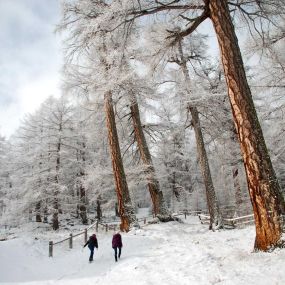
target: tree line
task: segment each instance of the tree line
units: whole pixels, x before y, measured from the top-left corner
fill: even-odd
[[[250,199],[255,219],[256,232],[255,249],[264,250],[280,245],[283,225],[284,203],[282,188],[284,184],[282,129],[284,101],[282,97],[284,82],[284,5],[283,1],[221,1],[215,0],[193,1],[130,1],[73,0],[64,2],[62,8],[62,20],[57,29],[65,32],[64,95],[59,99],[49,98],[37,113],[27,118],[15,135],[11,144],[3,140],[4,156],[10,155],[8,170],[2,167],[3,195],[9,201],[25,197],[27,202],[16,208],[18,214],[33,205],[38,221],[51,215],[53,229],[59,229],[59,214],[75,211],[83,223],[87,223],[88,207],[90,201],[103,198],[103,203],[107,209],[117,200],[122,231],[127,231],[137,224],[136,205],[151,203],[153,214],[161,221],[173,220],[171,207],[177,202],[185,208],[194,208],[197,201],[208,210],[210,217],[210,230],[223,229],[223,216],[228,213],[223,206],[232,204],[231,214],[240,215],[250,210],[248,204]],[[248,45],[245,50],[248,55],[255,54],[266,68],[258,67],[246,69],[236,33],[237,28],[248,33]],[[207,35],[202,33],[203,24],[209,29],[211,24],[220,50],[220,60],[212,58]],[[265,141],[267,137],[271,139],[267,145]]]

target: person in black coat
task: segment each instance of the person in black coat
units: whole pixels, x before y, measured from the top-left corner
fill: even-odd
[[[95,246],[98,250],[98,243],[97,238],[95,234],[93,234],[93,235],[89,237],[89,239],[84,246],[85,248],[87,244],[90,251],[90,255],[89,260],[90,262],[93,261],[94,250]]]

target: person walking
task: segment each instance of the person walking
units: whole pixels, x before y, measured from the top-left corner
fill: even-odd
[[[121,250],[123,245],[122,242],[122,238],[120,233],[118,232],[114,234],[112,240],[112,247],[114,250],[115,256],[115,260],[116,262],[119,260],[117,259],[121,257]],[[117,255],[118,253],[118,257]]]
[[[90,248],[90,253],[89,262],[92,262],[93,260],[94,250],[95,246],[98,250],[98,243],[97,239],[96,234],[93,234],[93,235],[89,237],[89,239],[84,246],[85,249],[86,245],[88,245],[89,250]]]

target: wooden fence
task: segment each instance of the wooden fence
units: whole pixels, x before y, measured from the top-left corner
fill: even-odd
[[[72,249],[73,247],[73,239],[76,237],[83,235],[83,237],[84,245],[87,241],[88,237],[88,230],[95,227],[96,232],[100,231],[99,230],[99,227],[101,227],[103,231],[107,232],[111,230],[116,231],[114,230],[119,229],[119,222],[117,223],[104,223],[100,222],[97,220],[96,222],[92,224],[87,228],[83,231],[76,234],[74,234],[70,233],[69,237],[66,238],[57,242],[49,241],[49,257],[53,257],[54,247],[55,245],[68,241],[69,245],[69,248]],[[145,218],[138,219],[138,222],[143,222],[145,225],[148,217],[143,217]]]
[[[254,214],[249,214],[251,215],[247,215],[239,217],[227,218],[223,218],[224,225],[227,227],[234,228],[235,228],[240,225],[243,225],[251,223],[253,224],[255,222],[254,219]],[[206,214],[198,214],[198,216],[202,224],[211,222],[210,221],[210,216]],[[285,232],[285,215],[281,215],[283,227]]]
[[[224,225],[228,227],[234,228],[239,225],[251,223],[254,223],[254,216],[252,213],[251,215],[241,216],[242,217],[227,218],[223,218]],[[202,224],[207,223],[207,225],[210,221],[210,216],[205,214],[198,214],[198,216]]]
[[[254,215],[252,214],[248,215],[239,217],[229,218],[224,218],[224,224],[233,228],[234,228],[238,225],[242,225],[252,223],[254,223]]]
[[[66,238],[57,242],[49,241],[49,257],[53,257],[54,246],[63,242],[68,241],[70,250],[73,248],[73,238],[83,235],[83,240],[86,244],[88,237],[88,230],[95,227],[97,233],[100,227],[103,231],[107,232],[110,230],[114,231],[119,228],[119,221],[117,222],[104,223],[97,220],[96,222],[92,224],[87,228],[83,231],[76,234],[70,233],[69,237]],[[238,225],[242,224],[253,223],[254,221],[253,215],[254,214],[240,217],[230,218],[224,218],[223,220],[225,225],[229,227],[234,228]],[[175,214],[172,216],[179,216],[183,215],[186,219],[188,215],[197,215],[199,218],[202,224],[210,222],[210,216],[206,214],[202,209],[198,211],[182,211]],[[150,215],[149,217],[145,217],[137,220],[140,223],[142,223],[141,227],[147,224],[147,219],[155,217]]]

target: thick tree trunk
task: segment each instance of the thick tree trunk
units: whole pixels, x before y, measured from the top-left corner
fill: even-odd
[[[81,183],[80,188],[80,204],[78,205],[80,218],[81,218],[82,224],[88,224],[87,212],[85,203],[86,197],[86,193],[85,188]]]
[[[59,212],[58,209],[58,199],[56,198],[54,198],[53,208],[53,212],[52,223],[53,230],[57,230],[59,229],[59,225],[58,212]]]
[[[118,201],[119,212],[121,220],[121,223],[120,227],[122,231],[129,231],[130,227],[137,224],[134,208],[132,204],[125,175],[120,149],[116,126],[112,100],[112,94],[109,90],[105,95],[104,101],[106,117],[106,121],[108,133],[109,143],[113,169],[114,177],[116,186],[116,190]]]
[[[160,188],[158,179],[157,179],[150,152],[143,132],[138,104],[135,95],[130,91],[130,95],[131,105],[130,107],[131,111],[131,116],[133,123],[135,137],[142,161],[144,165],[144,168],[147,179],[148,185],[149,190],[153,205],[154,214],[160,219],[164,221],[171,218],[170,214],[166,206],[164,199],[162,190]]]
[[[82,150],[79,151],[78,160],[78,161],[82,161],[82,167],[80,164],[80,168],[81,168],[78,174],[77,175],[79,178],[79,194],[78,192],[79,200],[79,204],[77,205],[78,213],[81,219],[83,225],[84,224],[88,224],[87,212],[86,205],[87,198],[86,197],[86,192],[82,179],[84,178],[85,174],[85,159],[86,161],[85,154],[85,150],[86,146],[84,142],[82,144]]]
[[[53,230],[55,230],[59,229],[59,217],[58,219],[59,213],[59,204],[58,200],[59,188],[59,179],[60,161],[61,142],[61,137],[59,137],[59,140],[57,144],[57,148],[56,167],[56,174],[54,179],[55,179],[54,199],[53,204],[53,216],[52,220],[53,226]],[[60,134],[62,130],[62,126],[60,123],[59,128],[59,132]]]
[[[250,89],[247,81],[241,54],[230,15],[228,5],[226,0],[205,0],[205,4],[209,4],[209,14],[214,26],[217,36],[226,80],[228,87],[228,93],[232,109],[235,125],[238,135],[242,152],[249,190],[255,218],[256,231],[255,250],[266,250],[277,245],[281,237],[281,212],[284,202],[276,176],[272,166],[261,128],[258,119],[254,105]]]
[[[41,211],[42,206],[42,202],[40,199],[36,204],[35,208],[36,216],[36,222],[42,222]],[[44,155],[40,154],[39,170],[41,173],[42,169],[42,164],[43,156]],[[42,185],[42,180],[40,176],[38,179],[38,185],[39,189],[40,189]],[[42,138],[41,136],[40,143],[42,143]],[[42,129],[41,132],[42,134]]]
[[[96,207],[97,219],[100,221],[102,218],[102,214],[101,205],[100,198],[98,197],[96,202],[97,206]]]
[[[41,211],[41,201],[38,201],[36,204],[35,210],[36,214],[36,222],[42,222]]]
[[[46,223],[48,222],[48,213],[47,204],[46,206],[47,202],[45,202],[44,210],[43,217],[43,222]]]
[[[203,137],[200,124],[199,115],[196,107],[189,107],[190,112],[191,114],[193,127],[195,132],[196,143],[197,147],[198,157],[206,191],[207,204],[210,216],[210,229],[214,230],[223,227],[222,216],[219,207],[218,201],[215,192],[214,186],[212,180],[206,151]]]
[[[201,171],[204,182],[206,192],[207,204],[210,216],[210,223],[209,228],[213,230],[223,227],[223,221],[215,191],[211,175],[207,154],[205,147],[203,136],[200,123],[199,114],[197,108],[189,105],[189,110],[191,114],[193,127],[194,129],[197,148],[198,157]],[[181,58],[181,62],[180,62],[185,79],[187,85],[189,85],[189,89],[188,91],[190,94],[190,79],[186,61],[183,54],[182,44],[180,40],[178,48]]]
[[[118,217],[120,216],[118,208],[118,203],[115,203],[115,216]]]
[[[180,196],[178,192],[177,193],[176,184],[176,173],[177,172],[173,171],[171,179],[172,191],[177,201],[180,202]]]

